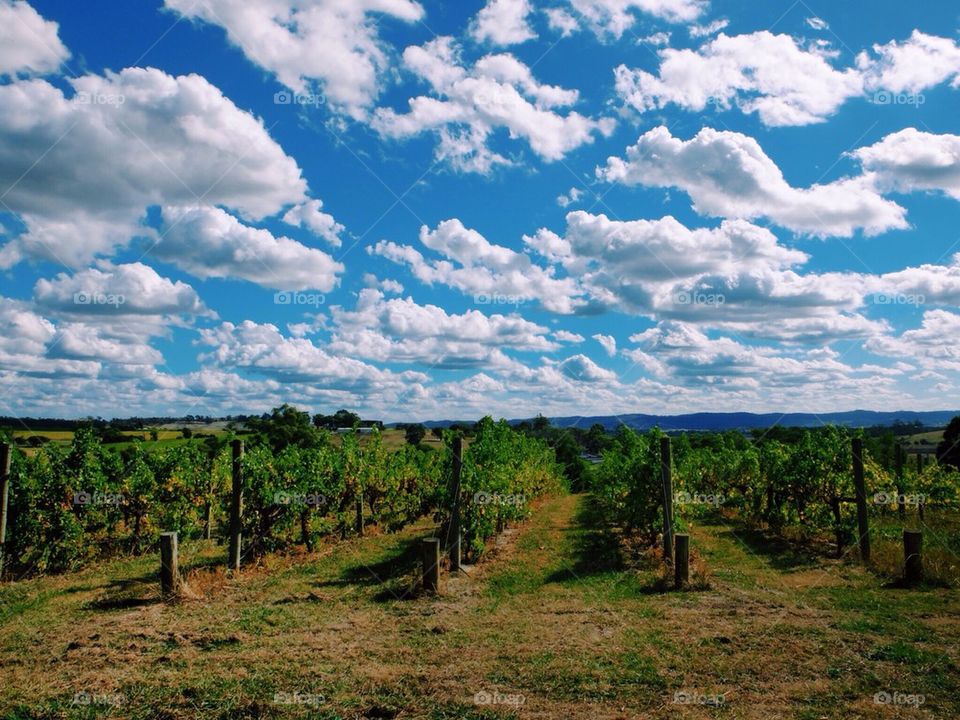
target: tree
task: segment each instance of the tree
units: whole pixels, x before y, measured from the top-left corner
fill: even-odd
[[[324,428],[334,430],[341,428],[357,428],[362,422],[361,416],[345,409],[341,409],[332,415],[316,414],[313,418],[313,424],[318,428]]]
[[[407,424],[404,428],[406,442],[412,445],[418,445],[426,435],[427,431],[424,425],[420,424]]]
[[[272,410],[270,414],[262,417],[249,420],[247,424],[252,429],[264,437],[274,452],[278,452],[284,448],[291,445],[304,448],[313,446],[319,440],[316,428],[312,426],[309,413],[299,410],[288,403]]]
[[[607,434],[603,424],[596,423],[591,426],[584,439],[585,450],[592,454],[598,455],[611,444],[611,439]]]
[[[943,439],[938,445],[936,453],[939,464],[949,465],[956,469],[960,469],[960,415],[952,419],[944,432]]]

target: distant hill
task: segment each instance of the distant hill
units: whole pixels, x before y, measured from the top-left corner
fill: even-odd
[[[705,431],[748,430],[778,425],[792,427],[816,427],[827,425],[858,427],[888,426],[898,423],[920,423],[926,427],[944,427],[954,417],[960,414],[960,410],[930,411],[895,411],[887,412],[863,410],[822,413],[768,413],[760,414],[743,412],[727,413],[697,413],[676,415],[627,414],[615,416],[582,416],[550,417],[553,426],[588,428],[597,422],[608,430],[615,430],[621,423],[638,430],[647,430],[655,426],[667,431]],[[455,422],[470,422],[442,420],[422,423],[428,427],[446,427]],[[523,419],[510,420],[511,424],[521,423]]]
[[[928,427],[945,426],[959,411],[930,411],[926,412],[906,411],[885,412],[861,410],[817,414],[813,413],[696,413],[672,416],[662,415],[632,414],[618,416],[566,417],[550,418],[553,424],[560,427],[574,426],[588,428],[595,423],[599,423],[609,430],[616,429],[621,423],[638,430],[647,430],[656,426],[664,430],[720,431],[725,430],[748,430],[778,425],[790,427],[817,427],[825,425],[835,425],[851,427],[889,426],[898,422],[905,423],[918,422]]]

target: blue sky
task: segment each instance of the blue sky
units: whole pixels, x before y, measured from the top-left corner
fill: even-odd
[[[387,420],[654,412],[945,408],[958,389],[960,148],[956,116],[960,87],[960,10],[946,3],[647,0],[497,0],[448,3],[408,0],[175,0],[122,4],[0,0],[0,410],[0,414],[67,416],[260,412],[285,401],[325,413],[345,406]]]

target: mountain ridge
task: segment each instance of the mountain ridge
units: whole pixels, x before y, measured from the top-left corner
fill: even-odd
[[[886,411],[853,410],[840,412],[818,413],[791,412],[787,413],[757,413],[743,412],[713,413],[707,412],[666,415],[635,413],[616,415],[562,416],[548,417],[552,425],[559,427],[580,427],[585,429],[599,422],[606,430],[613,430],[623,424],[637,430],[645,430],[655,427],[668,431],[706,431],[763,429],[777,425],[793,427],[819,427],[825,425],[839,425],[849,427],[868,427],[920,422],[925,426],[946,426],[954,416],[960,415],[960,410],[924,411]],[[474,421],[439,420],[422,422],[427,427],[446,427],[455,423],[468,423]],[[516,424],[533,418],[518,418],[507,420],[511,424]]]

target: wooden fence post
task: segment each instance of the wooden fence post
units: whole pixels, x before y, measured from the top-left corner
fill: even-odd
[[[660,443],[661,463],[661,473],[663,489],[663,515],[664,519],[663,542],[664,558],[668,561],[672,560],[673,548],[673,496],[671,450],[671,442],[669,437],[663,436]]]
[[[922,531],[916,531],[904,530],[903,535],[905,564],[904,575],[904,579],[907,584],[911,585],[919,583],[922,579],[923,574],[922,565]]]
[[[357,535],[362,537],[364,534],[364,521],[363,498],[363,494],[362,489],[358,489],[358,495],[356,499],[356,505],[355,510],[356,512],[355,527]]]
[[[244,454],[244,445],[242,440],[237,439],[232,442],[232,488],[230,514],[228,565],[233,571],[239,571],[241,564],[241,548],[242,544],[241,533],[242,496],[243,485],[242,461]]]
[[[863,439],[854,437],[852,441],[853,463],[853,468],[857,513],[860,552],[863,562],[870,563],[870,544],[865,482],[864,477],[863,452]]]
[[[904,450],[898,442],[895,446],[895,458],[894,458],[896,488],[898,496],[897,500],[898,514],[899,518],[903,520],[905,516],[905,485],[903,480],[904,476]]]
[[[7,443],[0,443],[0,579],[2,579],[5,559],[5,548],[8,511],[9,490],[11,471],[11,446]]]
[[[160,570],[161,590],[164,597],[171,597],[179,594],[181,583],[178,564],[178,536],[176,532],[165,532],[160,535],[160,548],[161,566]]]
[[[923,473],[924,460],[923,456],[920,452],[916,454],[917,472],[918,478]],[[924,518],[924,504],[921,500],[918,504],[917,508],[919,519],[922,521]]]
[[[689,534],[675,534],[675,555],[674,559],[675,577],[675,588],[682,589],[689,581]]]
[[[462,564],[460,502],[461,479],[463,462],[463,444],[462,437],[456,436],[453,442],[453,458],[451,483],[452,499],[451,516],[447,535],[447,542],[449,554],[450,571],[454,572],[462,570]]]
[[[431,537],[423,539],[421,543],[423,570],[422,576],[423,582],[423,587],[425,591],[435,593],[439,592],[440,582],[440,538]]]

